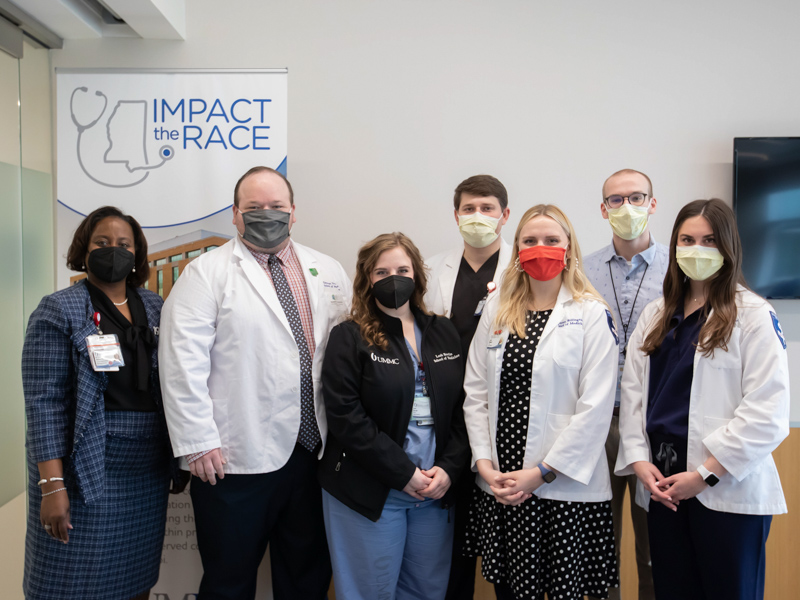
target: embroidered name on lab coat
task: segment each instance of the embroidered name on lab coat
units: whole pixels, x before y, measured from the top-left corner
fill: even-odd
[[[578,325],[583,325],[583,318],[569,318],[571,319],[566,319],[560,322],[558,325],[559,328],[567,326]]]
[[[460,358],[460,354],[456,354],[445,352],[446,353],[441,353],[434,355],[433,362],[438,363],[444,361],[456,360],[456,359]]]

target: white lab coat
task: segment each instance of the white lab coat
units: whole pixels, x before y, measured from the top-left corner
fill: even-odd
[[[541,485],[534,493],[540,497],[565,501],[606,501],[612,498],[607,461],[604,447],[614,407],[618,353],[618,337],[609,313],[601,302],[589,299],[576,302],[568,289],[562,286],[552,313],[539,340],[534,356],[529,418],[523,468],[531,469],[543,461],[560,473],[553,483]],[[475,471],[477,459],[490,459],[495,469],[499,466],[496,442],[497,420],[502,362],[509,331],[496,327],[495,318],[499,305],[499,296],[495,296],[487,303],[471,346],[466,367],[464,412],[472,451],[472,467]],[[476,480],[480,488],[491,494],[488,484],[478,475]]]
[[[270,278],[238,237],[219,248],[199,257],[187,266],[166,301],[162,312],[159,348],[160,376],[167,422],[174,453],[179,456],[219,447],[226,461],[225,473],[250,474],[274,472],[287,462],[294,448],[300,424],[300,367],[296,343]],[[294,249],[303,268],[312,312],[316,348],[312,366],[316,414],[322,440],[326,440],[327,426],[320,382],[321,369],[330,330],[349,309],[351,289],[349,280],[342,266],[331,258],[294,242]]]
[[[689,411],[687,469],[693,471],[713,455],[728,472],[715,487],[708,487],[696,497],[707,508],[723,512],[762,515],[786,513],[787,509],[777,471],[771,453],[789,433],[789,387],[787,355],[773,308],[763,299],[740,286],[736,295],[737,319],[726,351],[715,349],[713,357],[704,357],[699,351],[695,352]],[[620,443],[616,475],[634,474],[633,462],[652,461],[646,428],[650,361],[639,349],[663,309],[664,301],[662,297],[646,306],[631,339],[621,385],[620,426]],[[650,493],[637,481],[636,503],[645,508],[649,507]]]
[[[425,298],[426,306],[431,312],[451,317],[452,297],[464,250],[463,244],[457,248],[434,256],[427,263],[430,271],[428,289]],[[512,247],[501,238],[501,242],[496,270],[493,279],[499,289],[503,273],[511,261]],[[490,295],[498,295],[496,290]]]

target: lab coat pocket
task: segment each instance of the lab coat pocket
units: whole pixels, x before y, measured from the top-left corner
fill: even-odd
[[[542,454],[546,454],[552,447],[563,430],[569,425],[572,415],[566,414],[548,413],[544,430],[542,445]]]
[[[582,361],[583,339],[583,330],[577,325],[563,326],[553,333],[557,335],[555,341],[553,355],[554,360],[557,366],[563,369],[580,369]]]
[[[730,419],[723,418],[709,417],[703,417],[703,433],[702,438],[705,440],[729,423]],[[703,462],[711,455],[707,448],[705,443],[701,444],[702,450],[702,458],[701,462]]]

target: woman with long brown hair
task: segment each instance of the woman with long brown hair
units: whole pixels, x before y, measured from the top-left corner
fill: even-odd
[[[639,479],[636,502],[647,510],[655,590],[659,599],[763,599],[766,543],[772,516],[787,511],[772,452],[788,434],[789,395],[786,344],[774,308],[746,287],[741,270],[742,250],[733,212],[721,199],[695,200],[680,209],[670,240],[670,262],[664,284],[664,297],[646,306],[632,338],[623,376],[620,415],[621,441],[616,473],[620,475],[635,473]]]
[[[380,235],[359,249],[350,319],[332,329],[323,365],[322,379],[328,426],[326,448],[320,466],[324,517],[337,597],[346,600],[444,598],[449,574],[453,532],[449,493],[454,479],[467,461],[468,451],[462,408],[463,359],[460,355],[460,337],[448,319],[428,313],[423,302],[427,280],[424,264],[416,246],[402,232]]]
[[[525,212],[515,233],[513,260],[505,271],[500,295],[487,302],[469,353],[466,372],[464,409],[477,484],[470,510],[472,529],[467,535],[466,554],[482,556],[482,575],[495,584],[497,598],[504,600],[568,600],[582,600],[585,595],[608,598],[608,588],[618,585],[611,508],[611,486],[604,448],[615,399],[618,336],[609,310],[580,267],[581,253],[573,227],[563,212],[554,205],[537,205]]]

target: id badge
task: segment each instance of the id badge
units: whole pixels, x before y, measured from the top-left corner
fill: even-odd
[[[430,398],[426,396],[418,396],[414,398],[412,410],[412,421],[415,421],[418,426],[422,426],[433,425],[434,421],[431,413],[430,402]]]
[[[474,312],[474,316],[481,316],[486,303],[488,300],[490,294],[495,291],[497,287],[494,281],[490,281],[487,285],[487,292],[485,296],[479,301]]]
[[[496,349],[502,346],[503,342],[503,334],[502,330],[496,330],[490,338],[488,342],[487,349]]]
[[[91,335],[86,338],[87,347],[92,366],[95,371],[118,371],[120,367],[125,365],[119,341],[115,334],[108,334],[106,335]]]
[[[618,396],[621,392],[621,383],[624,367],[624,358],[620,357],[618,368],[618,372],[617,387],[616,389]]]
[[[482,314],[483,309],[486,303],[488,298],[488,294],[482,298],[477,304],[474,312],[474,316],[481,316]]]

